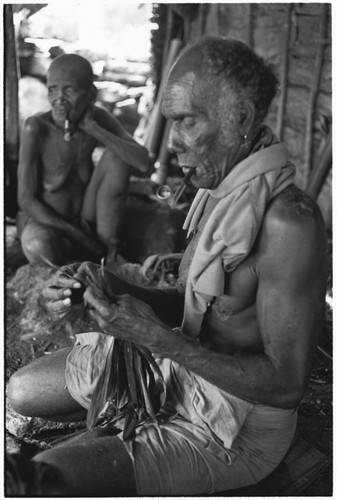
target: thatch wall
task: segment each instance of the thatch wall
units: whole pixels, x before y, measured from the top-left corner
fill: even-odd
[[[307,188],[311,172],[320,165],[323,151],[331,139],[332,105],[331,42],[331,4],[327,3],[255,3],[216,3],[214,4],[194,4],[195,11],[184,12],[184,4],[171,5],[175,15],[184,17],[184,41],[191,41],[205,34],[211,34],[240,39],[249,45],[260,55],[275,66],[281,84],[280,91],[271,108],[267,122],[272,126],[276,133],[287,145],[292,159],[297,167],[296,183],[303,189]],[[328,225],[331,221],[331,170],[318,198]]]

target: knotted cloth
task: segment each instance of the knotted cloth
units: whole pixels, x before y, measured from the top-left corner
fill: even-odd
[[[198,241],[188,274],[185,292],[185,306],[182,327],[182,331],[189,336],[196,338],[199,334],[204,314],[213,298],[224,295],[225,283],[225,272],[231,272],[244,260],[251,250],[261,225],[267,205],[270,201],[294,181],[295,169],[283,144],[279,143],[273,143],[266,148],[260,141],[259,147],[263,147],[237,164],[214,190],[199,189],[187,215],[183,228],[188,230],[188,236],[195,230],[202,215],[209,197],[220,199],[207,221]]]

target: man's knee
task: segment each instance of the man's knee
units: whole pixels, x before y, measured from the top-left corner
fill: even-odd
[[[64,262],[64,258],[70,250],[70,242],[66,242],[63,238],[58,237],[54,231],[45,229],[37,231],[31,230],[31,231],[26,227],[21,237],[21,244],[23,252],[28,260],[32,264],[45,264],[46,260],[54,264],[60,264]]]
[[[18,413],[22,415],[29,416],[33,416],[32,412],[31,399],[31,393],[33,389],[33,384],[31,378],[25,369],[22,369],[17,372],[13,374],[9,381],[8,385],[7,394],[8,401],[12,409]]]
[[[123,160],[118,156],[109,150],[106,150],[98,163],[96,170],[97,170],[97,174],[101,181],[100,185],[102,186],[102,180],[107,181],[110,186],[117,190],[122,191],[127,190],[128,185],[131,171],[131,167]]]

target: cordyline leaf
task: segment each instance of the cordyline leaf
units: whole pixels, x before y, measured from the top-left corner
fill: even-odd
[[[124,357],[127,375],[128,385],[130,393],[131,400],[135,406],[138,402],[137,397],[137,388],[135,379],[135,375],[133,371],[133,363],[134,349],[132,343],[128,342],[123,342],[124,346]]]
[[[139,421],[137,411],[132,401],[129,401],[129,402],[126,409],[125,416],[125,421],[123,433],[123,440],[127,440],[133,437],[135,433],[135,428],[137,425]]]
[[[156,421],[156,414],[164,404],[166,397],[166,386],[161,372],[150,351],[146,348],[121,339],[115,338],[106,356],[104,367],[99,377],[95,388],[93,392],[91,404],[87,416],[87,427],[91,428],[96,425],[102,425],[117,424],[121,419],[125,419],[123,439],[127,440],[134,435],[136,426],[142,421],[150,419]],[[88,286],[94,287],[94,292],[98,298],[108,303],[115,303],[118,298],[111,288],[108,277],[103,268],[94,271],[88,266],[86,275],[80,278],[84,289]],[[72,305],[66,319],[72,321],[84,316],[88,310],[87,306],[83,301],[83,289],[77,298],[77,303]]]
[[[164,383],[163,377],[161,371],[158,366],[150,351],[146,348],[140,345],[137,345],[137,348],[140,353],[150,365],[155,373],[157,374],[160,380]]]
[[[138,378],[141,394],[142,392],[144,409],[147,416],[151,418],[152,420],[156,421],[155,413],[153,407],[151,400],[150,392],[148,390],[146,383],[147,379],[147,375],[146,370],[142,361],[141,357],[138,355],[135,359],[135,366],[139,375]]]
[[[117,380],[116,385],[117,383],[116,403],[118,408],[122,408],[127,403],[129,399],[128,384],[127,375],[124,357],[123,349],[124,349],[123,345],[123,341],[119,340],[120,339],[115,339],[115,347],[117,355],[116,357],[117,359]]]
[[[98,419],[108,400],[108,388],[111,383],[110,380],[111,374],[113,370],[112,360],[114,345],[113,343],[109,350],[105,361],[105,365],[103,369],[98,378],[96,386],[93,392],[91,403],[87,415],[87,427],[90,429],[95,425]]]

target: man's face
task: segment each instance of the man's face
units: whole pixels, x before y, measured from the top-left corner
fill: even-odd
[[[89,90],[83,89],[79,84],[80,76],[75,76],[73,71],[70,71],[67,67],[63,68],[59,66],[53,68],[49,71],[47,80],[48,92],[48,100],[52,108],[52,115],[56,123],[62,126],[67,118],[73,122],[78,122],[84,113],[89,103],[91,94]]]
[[[213,189],[224,179],[234,164],[241,139],[237,125],[237,117],[235,113],[235,97],[229,86],[227,91],[219,92],[219,88],[208,89],[201,78],[195,72],[191,71],[180,76],[172,82],[168,81],[164,96],[162,107],[163,114],[173,122],[168,143],[169,149],[177,155],[179,165],[186,175],[191,168],[195,169],[191,181],[195,187]]]

